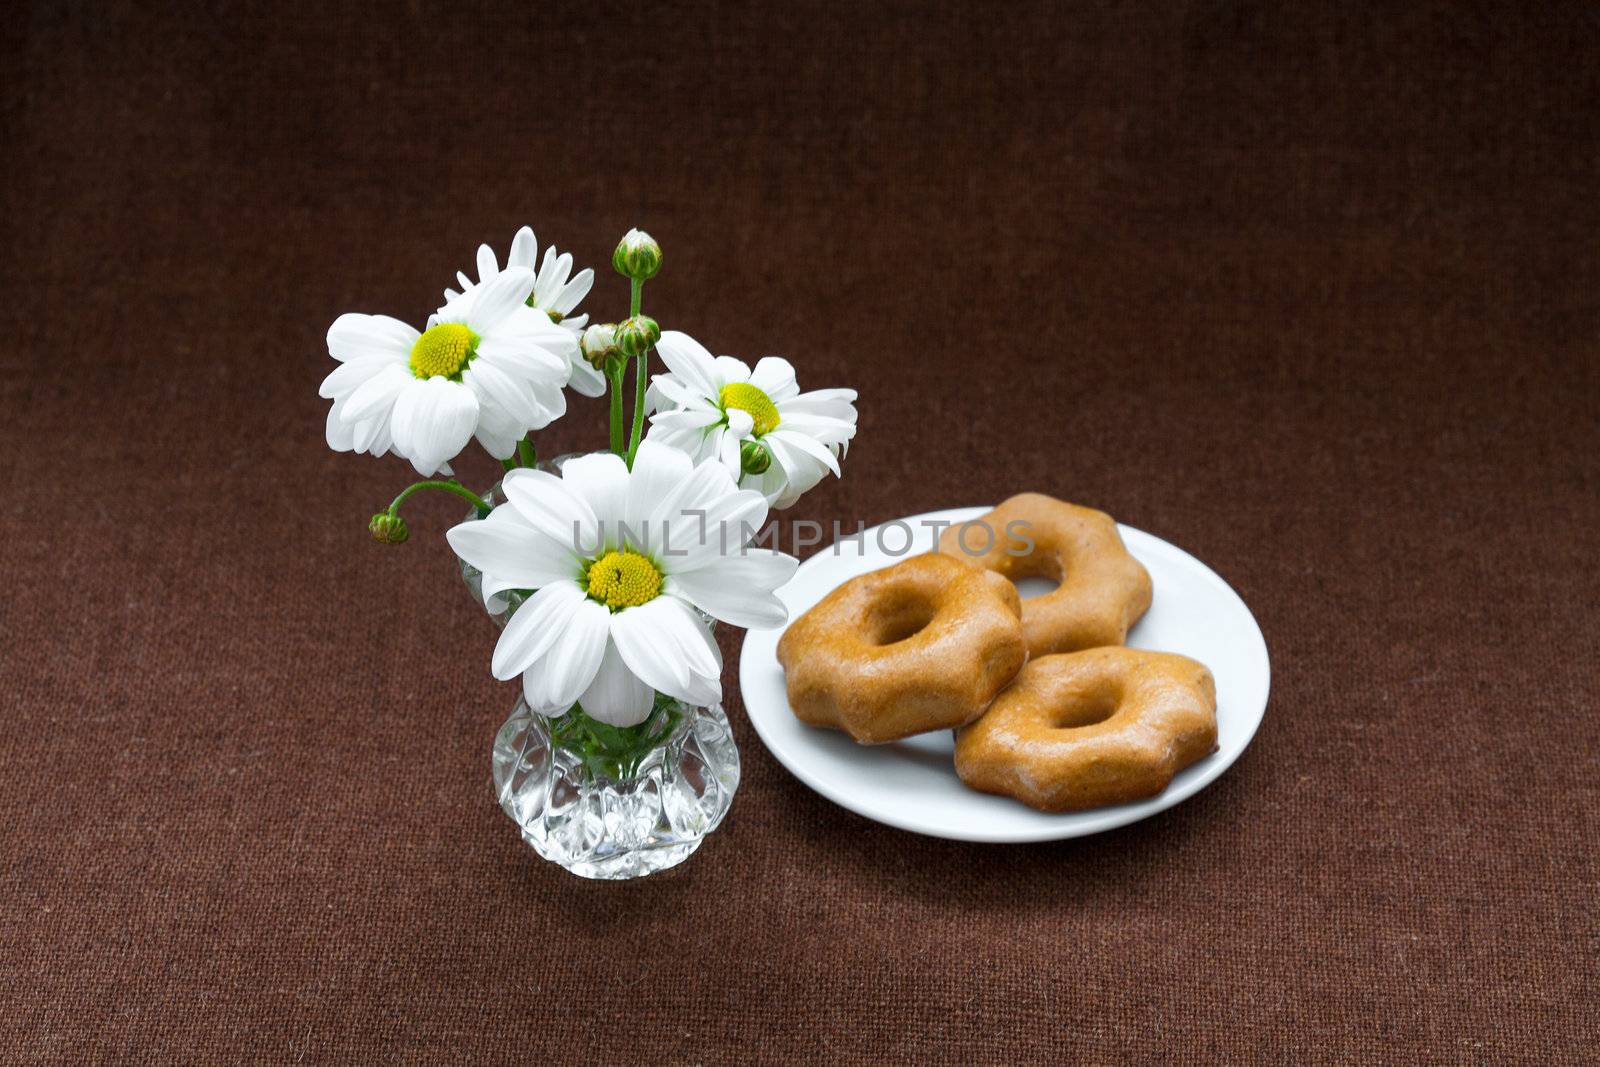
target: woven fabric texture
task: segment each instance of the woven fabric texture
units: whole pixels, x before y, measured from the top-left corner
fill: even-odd
[[[928,1063],[1581,1062],[1600,1043],[1600,564],[1600,26],[1589,4],[1136,4],[458,5],[22,5],[3,20],[0,353],[0,702],[0,1059],[10,1062]],[[857,387],[861,429],[844,468],[783,518],[871,522],[1035,489],[1105,509],[1209,562],[1254,608],[1274,658],[1272,702],[1255,743],[1215,785],[1160,817],[1075,843],[990,848],[921,838],[861,820],[812,793],[767,754],[745,719],[735,683],[739,636],[725,637],[727,701],[746,771],[729,820],[683,868],[633,884],[587,884],[534,857],[491,799],[488,747],[515,694],[488,674],[494,630],[461,589],[441,533],[462,510],[452,500],[417,498],[405,547],[374,545],[363,525],[410,477],[405,463],[329,453],[322,438],[326,326],[347,309],[422,319],[481,240],[502,250],[523,222],[600,273],[585,310],[614,319],[627,299],[608,254],[629,225],[650,229],[667,251],[645,309],[722,353],[788,356],[806,388]],[[602,444],[604,405],[581,399],[538,443],[546,456]],[[480,454],[459,468],[476,485],[498,469]]]

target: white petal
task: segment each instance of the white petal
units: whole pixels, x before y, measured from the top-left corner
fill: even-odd
[[[686,573],[673,573],[665,586],[714,617],[732,625],[749,628],[767,628],[780,625],[787,619],[787,611],[774,591],[791,579],[799,563],[794,557],[767,549],[745,549],[744,554],[726,556],[701,569]]]
[[[544,698],[540,676],[534,671],[524,672],[521,678],[525,702],[536,712],[552,719],[562,718],[571,708],[541,708],[541,703]]]
[[[488,281],[499,273],[499,265],[495,254],[489,244],[485,243],[480,245],[477,251],[476,263],[479,274],[479,283],[481,284]]]
[[[760,359],[751,374],[750,383],[764,392],[775,402],[793,397],[798,393],[794,368],[786,359],[771,356]]]
[[[458,455],[473,437],[480,405],[472,390],[460,383],[436,376],[407,385],[395,399],[392,423],[397,448],[425,478]]]
[[[671,523],[672,540],[667,551],[662,552],[662,564],[673,574],[697,570],[710,565],[718,559],[737,552],[758,533],[768,514],[768,502],[761,493],[749,489],[731,492],[705,504],[696,514]],[[694,527],[689,524],[691,518],[697,523]]]
[[[538,406],[525,386],[506,372],[493,360],[477,359],[462,374],[463,381],[480,399],[489,401],[504,411],[518,428],[517,437],[538,421],[541,413]],[[499,459],[510,458],[500,454]]]
[[[517,443],[526,433],[529,424],[514,417],[494,397],[479,386],[479,378],[476,374],[464,377],[464,381],[473,389],[479,400],[479,411],[475,437],[490,455],[502,459],[509,459],[516,451]]]
[[[636,725],[649,717],[654,705],[654,691],[635,675],[622,658],[613,639],[608,638],[604,655],[594,680],[578,701],[585,713],[600,721],[622,727]]]
[[[742,361],[730,356],[717,356],[714,361],[714,370],[720,386],[731,383],[747,383],[752,375],[749,366]]]
[[[720,384],[716,378],[713,356],[698,342],[680,331],[664,331],[656,346],[656,350],[669,370],[688,387],[705,397],[714,398],[720,394]]]
[[[557,255],[555,249],[552,247],[547,249],[544,259],[539,270],[536,285],[533,291],[535,306],[544,309],[550,309],[556,295],[565,284],[570,273],[573,261],[570,254]]]
[[[648,521],[671,492],[690,476],[694,466],[690,456],[660,443],[644,440],[637,451],[629,481],[627,505],[622,517],[627,526],[628,540],[638,548],[648,550],[661,531],[651,529]]]
[[[657,375],[652,380],[650,390],[647,394],[647,406],[650,402],[649,397],[651,392],[673,405],[680,407],[694,407],[701,410],[716,410],[720,419],[720,410],[711,398],[717,394],[713,393],[704,395],[693,386],[673,375]],[[659,408],[663,406],[659,398],[654,405]]]
[[[483,574],[480,579],[480,588],[486,609],[493,614],[505,613],[509,605],[508,599],[500,594],[518,587],[516,583],[500,579],[488,574]]]
[[[348,395],[342,417],[348,422],[359,422],[375,418],[388,418],[391,410],[401,391],[418,380],[407,370],[397,364],[388,364]]]
[[[783,473],[782,492],[773,501],[773,506],[780,509],[790,506],[805,492],[816,485],[827,472],[826,468],[804,451],[793,448],[789,439],[770,433],[764,440],[772,453],[774,461],[773,466],[781,469]]]
[[[342,409],[346,401],[339,397],[330,407],[325,424],[325,435],[328,446],[335,451],[351,451],[354,447],[354,433],[351,425],[344,422],[342,418]]]
[[[393,357],[397,355],[407,357],[420,334],[412,327],[389,316],[346,313],[334,321],[327,334],[327,345],[333,358],[342,362],[376,356]]]
[[[630,475],[624,460],[613,453],[605,452],[573,458],[562,466],[560,476],[563,485],[587,502],[593,514],[602,526],[601,536],[614,542],[617,523],[626,513]]]
[[[607,383],[604,374],[584,360],[580,353],[571,362],[571,375],[568,385],[583,396],[598,397],[605,393]]]
[[[654,376],[647,387],[645,403],[645,412],[654,413],[662,410],[666,407],[661,393],[656,384],[661,376]]]
[[[804,434],[786,431],[780,425],[779,429],[767,435],[763,440],[770,444],[775,440],[781,444],[798,450],[804,453],[837,476],[841,475],[837,459],[830,449]]]
[[[487,336],[506,318],[519,308],[526,308],[525,301],[533,287],[534,277],[531,271],[524,268],[510,268],[496,275],[488,282],[480,284],[467,298],[470,302],[465,312],[467,324],[477,333]]]
[[[645,439],[683,452],[697,463],[708,457],[709,435],[702,429],[653,425],[647,433]]]
[[[809,391],[784,400],[779,412],[802,411],[855,421],[854,401],[858,398],[855,390],[842,388]]]
[[[622,657],[632,671],[647,685],[656,690],[679,699],[690,700],[703,695],[705,684],[713,679],[720,681],[720,667],[707,647],[703,622],[683,600],[665,594],[639,607],[628,608],[614,614],[611,619],[611,632]]]
[[[762,475],[746,475],[740,482],[741,488],[749,488],[761,492],[775,510],[790,506],[800,496],[796,492],[791,499],[786,496],[788,488],[788,476],[780,463],[774,461]]]
[[[392,434],[389,418],[370,420],[371,434],[370,439],[362,440],[366,435],[361,432],[361,427],[369,424],[356,424],[357,434],[357,445],[375,457],[385,455],[392,446]]]
[[[491,668],[495,678],[506,680],[526,671],[541,659],[554,645],[570,619],[584,602],[591,603],[574,580],[548,584],[526,600],[508,622],[495,647]]]
[[[566,317],[576,307],[592,288],[594,277],[593,269],[585,268],[572,278],[555,297],[550,308]]]
[[[782,430],[800,433],[826,444],[841,443],[853,437],[856,430],[854,421],[808,413],[783,412],[780,408],[781,419],[780,426]]]
[[[540,309],[523,305],[516,305],[510,314],[492,327],[484,336],[511,338],[522,344],[539,347],[564,359],[569,357],[578,347],[578,340],[570,331],[551,321],[547,313]]]
[[[370,451],[375,455],[381,454],[383,447],[376,447],[382,439],[389,422],[388,417],[377,417],[351,424],[352,444],[355,451],[360,452]]]
[[[720,677],[714,678],[697,679],[692,682],[687,694],[679,699],[691,705],[698,706],[710,706],[720,702],[722,695]]]
[[[712,434],[715,444],[715,454],[718,461],[728,472],[733,479],[740,479],[742,472],[742,463],[739,438],[728,428],[724,427]]]
[[[544,346],[526,338],[498,336],[486,336],[479,342],[475,363],[487,360],[507,371],[532,382],[548,382],[558,387],[565,384],[570,373],[570,364],[563,357]]]
[[[523,468],[508,473],[502,483],[502,491],[528,524],[558,543],[585,557],[595,555],[599,543],[598,520],[588,502],[560,478],[547,472]]]
[[[732,477],[718,462],[702,461],[696,464],[693,471],[664,496],[648,517],[653,528],[672,523],[671,535],[674,547],[681,538],[688,544],[699,540],[701,527],[708,527],[711,521],[710,512],[718,503],[736,493],[737,487]],[[688,530],[678,530],[679,525],[687,526]]]
[[[474,285],[467,285],[458,297],[450,299],[431,316],[426,324],[429,329],[440,323],[465,323],[475,300],[478,287]]]
[[[562,417],[567,409],[566,397],[560,386],[549,383],[532,383],[533,394],[542,412],[541,421],[530,426],[530,429],[537,430]]]
[[[497,507],[483,520],[468,520],[446,531],[447,542],[458,557],[511,588],[540,589],[554,583],[574,580],[583,563],[568,545],[551,538],[526,522],[514,507]]]
[[[742,409],[730,407],[727,411],[728,427],[730,433],[736,438],[741,440],[751,434],[754,428],[753,416],[748,412]]]
[[[569,614],[557,640],[524,677],[524,692],[536,711],[547,712],[567,710],[593,682],[608,644],[610,612],[602,605],[584,597]]]
[[[689,408],[685,407],[660,411],[651,417],[650,421],[653,426],[660,426],[664,429],[690,429],[701,430],[719,421],[722,416],[717,410],[709,408]]]
[[[506,266],[534,268],[537,244],[532,228],[525,225],[517,231],[512,241]]]
[[[397,362],[384,357],[369,357],[341,363],[324,379],[319,388],[319,395],[327,400],[345,396],[353,392],[363,383],[386,367],[399,366]]]

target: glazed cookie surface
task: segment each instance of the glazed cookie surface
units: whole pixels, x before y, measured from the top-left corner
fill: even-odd
[[[945,529],[939,540],[939,552],[1015,580],[1040,576],[1060,583],[1052,592],[1022,601],[1022,619],[1031,657],[1124,643],[1129,630],[1150,607],[1153,587],[1147,570],[1126,550],[1113,519],[1105,513],[1032,492],[1011,497],[980,518]]]
[[[1215,751],[1217,738],[1215,682],[1205,665],[1180,655],[1111,646],[1031,660],[982,717],[958,733],[955,754],[956,771],[965,784],[979,791],[1010,796],[1047,813],[1074,811],[1140,800],[1160,794],[1178,771]]]
[[[860,743],[884,743],[927,731],[959,727],[979,717],[1027,659],[1019,597],[1013,585],[996,574],[976,569],[941,554],[920,555],[844,582],[791,624],[778,643],[777,656],[784,669],[789,704],[798,718],[809,725],[841,729]]]

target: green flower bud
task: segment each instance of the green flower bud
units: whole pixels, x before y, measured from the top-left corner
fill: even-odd
[[[770,450],[763,444],[755,440],[746,439],[740,446],[740,456],[741,468],[744,473],[755,475],[760,475],[768,470],[772,461]]]
[[[637,229],[631,229],[620,242],[613,255],[613,265],[617,272],[631,279],[641,282],[651,279],[659,272],[662,264],[662,252],[660,246],[649,234]]]
[[[587,327],[582,335],[580,343],[584,359],[598,369],[603,369],[607,360],[618,352],[615,324],[594,324]]]
[[[407,525],[399,515],[384,511],[374,515],[369,523],[369,530],[376,541],[385,544],[397,545],[405,542],[409,536]]]
[[[625,320],[615,327],[615,338],[618,349],[626,356],[632,357],[642,355],[660,339],[661,332],[657,322],[647,316],[641,315]]]

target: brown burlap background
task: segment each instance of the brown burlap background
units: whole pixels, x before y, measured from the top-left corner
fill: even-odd
[[[1583,7],[1332,5],[1320,13],[1246,3],[741,8],[674,3],[481,11],[420,0],[400,8],[227,4],[137,15],[108,6],[35,4],[5,15],[0,559],[0,1052],[6,1060],[599,1062],[1579,1061],[1600,1041],[1597,917],[1600,412],[1600,22]],[[409,478],[404,463],[329,453],[322,440],[325,327],[344,309],[422,318],[480,240],[503,246],[523,221],[602,273],[587,309],[614,318],[626,288],[605,266],[616,236],[638,223],[668,250],[647,308],[723,352],[791,356],[806,387],[858,387],[862,425],[845,470],[786,517],[874,521],[1035,488],[1105,508],[1210,562],[1257,612],[1274,658],[1273,698],[1257,741],[1215,786],[1161,817],[1084,841],[986,848],[911,836],[859,819],[811,793],[768,755],[742,716],[731,636],[726,683],[746,775],[728,822],[684,868],[637,884],[587,884],[535,858],[490,799],[488,745],[515,694],[487,671],[495,632],[458,585],[441,533],[461,509],[433,498],[412,507],[413,543],[391,550],[368,541],[364,521]],[[599,444],[602,406],[585,400],[540,440],[545,455]],[[480,484],[494,468],[479,455],[461,465]]]

